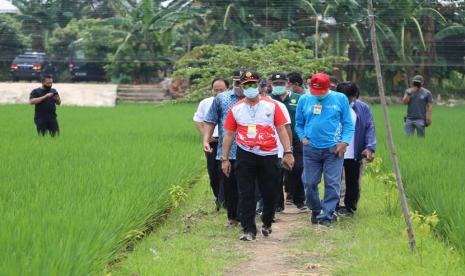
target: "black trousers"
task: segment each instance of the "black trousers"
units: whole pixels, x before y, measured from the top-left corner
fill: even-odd
[[[45,135],[48,131],[52,137],[53,137],[59,134],[59,127],[58,122],[56,118],[35,118],[34,121],[36,125],[38,135],[46,136]]]
[[[219,205],[223,204],[224,200],[224,193],[222,187],[222,172],[221,168],[220,161],[216,160],[218,142],[216,141],[210,143],[210,146],[213,150],[211,154],[206,154],[207,165],[207,169],[209,177],[211,187],[216,200],[216,204]]]
[[[344,168],[346,190],[345,192],[344,203],[347,210],[354,211],[357,209],[357,204],[359,200],[360,196],[360,177],[361,179],[360,173],[362,162],[358,161],[354,159],[345,159],[343,164]]]
[[[261,156],[245,151],[238,147],[235,166],[235,172],[237,180],[239,193],[239,208],[241,215],[241,224],[244,232],[251,232],[256,234],[257,230],[255,222],[255,218],[256,210],[255,211],[256,201],[255,194],[257,185],[263,200],[263,205],[262,221],[265,226],[270,227],[274,216],[277,196],[280,187],[279,185],[280,167],[277,155],[265,156]]]
[[[304,187],[302,180],[303,166],[303,151],[295,151],[294,154],[295,163],[292,171],[285,171],[285,177],[284,179],[286,190],[291,196],[294,204],[298,205],[299,204],[303,204],[305,200],[305,196]]]
[[[223,184],[224,192],[224,203],[226,207],[227,212],[227,216],[229,220],[233,219],[239,221],[239,212],[238,203],[239,205],[238,185],[236,179],[235,170],[235,166],[236,160],[230,160],[231,164],[231,169],[230,176],[226,177],[222,171],[221,166],[221,162],[219,162],[219,168],[221,171],[221,183]]]

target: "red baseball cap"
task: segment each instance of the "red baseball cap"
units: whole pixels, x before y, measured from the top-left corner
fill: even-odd
[[[311,94],[317,96],[321,96],[325,94],[329,90],[331,83],[329,76],[323,73],[315,73],[317,74],[313,74],[309,82],[310,90]]]

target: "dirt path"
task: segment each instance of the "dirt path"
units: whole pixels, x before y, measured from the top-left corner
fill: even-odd
[[[301,253],[298,249],[300,238],[294,234],[306,228],[311,227],[318,231],[327,231],[310,225],[308,219],[308,212],[304,212],[299,210],[293,206],[286,205],[286,211],[277,215],[277,222],[273,224],[273,233],[268,237],[264,237],[259,233],[255,242],[238,242],[238,250],[245,251],[249,259],[237,265],[223,274],[228,276],[245,275],[329,275],[328,267],[323,266],[316,263],[312,263],[312,259],[318,256],[318,252],[311,252]],[[257,226],[262,225],[257,219]]]

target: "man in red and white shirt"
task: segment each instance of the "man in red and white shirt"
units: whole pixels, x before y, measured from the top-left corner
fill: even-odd
[[[225,133],[223,144],[222,169],[225,175],[229,175],[231,171],[231,165],[227,155],[235,137],[238,147],[236,156],[235,171],[238,186],[241,218],[241,223],[244,232],[240,240],[250,241],[255,239],[257,231],[255,223],[255,209],[256,203],[255,192],[256,182],[263,198],[264,204],[262,219],[263,224],[261,231],[264,236],[268,236],[271,232],[271,228],[279,186],[279,176],[280,166],[278,158],[278,145],[277,134],[284,148],[284,153],[282,161],[285,166],[292,168],[294,164],[290,140],[285,128],[287,121],[282,110],[278,104],[269,98],[260,96],[258,86],[259,78],[258,74],[247,70],[241,77],[241,85],[244,92],[245,98],[234,105],[229,111],[224,125]]]

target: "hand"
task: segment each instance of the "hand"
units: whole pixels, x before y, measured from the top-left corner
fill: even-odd
[[[341,158],[342,156],[343,158],[345,151],[346,153],[347,145],[347,144],[343,142],[341,142],[336,145],[336,150],[335,148],[334,154]]]
[[[426,125],[427,127],[431,125],[432,124],[432,120],[428,118],[426,120]]]
[[[411,93],[416,93],[418,91],[418,87],[412,87],[407,90],[407,91]]]
[[[375,157],[374,158],[374,154],[371,150],[367,149],[364,149],[366,150],[362,151],[362,156],[363,156],[368,160],[366,161],[371,162],[373,161]]]
[[[203,149],[205,153],[210,154],[214,151],[213,150],[210,146],[209,142],[204,142]]]
[[[54,93],[50,92],[45,95],[46,98],[50,98],[50,97],[54,96]]]
[[[303,146],[304,145],[308,145],[309,143],[308,139],[306,138],[305,137],[302,141]]]
[[[286,154],[283,156],[282,163],[284,164],[290,168],[292,170],[293,167],[295,162],[294,156],[291,154]]]
[[[231,171],[231,164],[229,160],[224,160],[226,161],[220,161],[222,162],[221,164],[222,170],[225,175],[225,176],[229,178]]]

